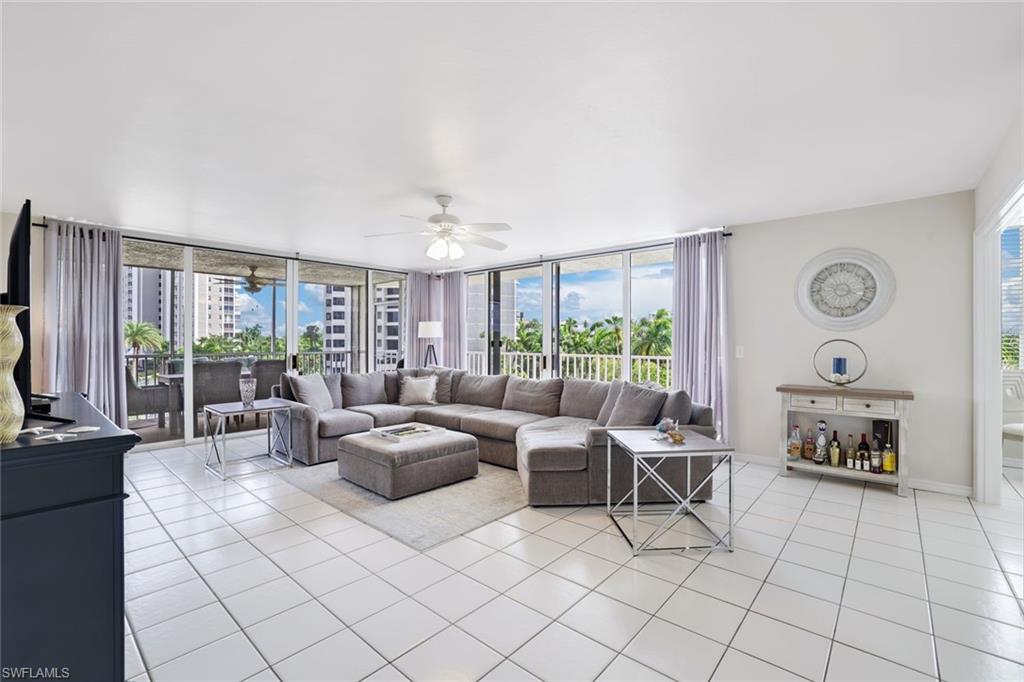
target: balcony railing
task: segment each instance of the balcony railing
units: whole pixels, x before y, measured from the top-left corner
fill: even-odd
[[[159,383],[158,374],[184,374],[184,358],[183,354],[158,353],[125,353],[126,365],[140,387],[151,386]],[[350,350],[340,351],[304,351],[296,354],[296,364],[300,374],[325,373],[337,373],[359,371],[354,352]],[[256,360],[269,359],[285,360],[288,356],[283,352],[272,352],[250,353],[239,352],[205,353],[195,352],[193,356],[193,362],[238,360],[242,362],[244,368],[249,369]],[[383,351],[375,354],[375,366],[377,370],[395,370],[402,354],[398,351]]]
[[[561,353],[559,357],[560,376],[594,380],[610,381],[622,377],[622,358],[618,355]],[[671,356],[643,356],[633,355],[630,364],[630,380],[636,382],[653,381],[665,387],[671,386]],[[543,353],[500,352],[500,373],[536,379],[540,378],[543,365]],[[487,374],[487,353],[483,351],[469,351],[467,355],[467,371],[474,374]]]

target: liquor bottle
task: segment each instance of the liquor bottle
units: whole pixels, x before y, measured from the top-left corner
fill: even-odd
[[[856,459],[856,452],[852,438],[853,438],[852,434],[848,434],[848,439],[845,452],[846,464],[846,468],[851,469],[855,469]]]
[[[804,459],[813,460],[815,448],[815,441],[811,429],[808,429],[806,437],[804,441],[802,455]]]
[[[829,444],[829,459],[831,467],[838,467],[840,462],[840,445],[838,438],[837,431],[833,430],[832,438]]]
[[[828,456],[828,442],[826,437],[827,425],[825,421],[819,420],[816,425],[817,427],[817,435],[815,441],[815,449],[813,457],[814,464],[820,464],[826,463]]]
[[[881,454],[877,440],[873,440],[870,452],[870,469],[871,473],[881,473],[882,469]]]
[[[896,460],[895,453],[892,448],[891,444],[887,443],[884,450],[882,452],[882,469],[883,473],[896,473]]]
[[[861,440],[857,447],[857,465],[855,468],[862,471],[870,471],[870,447],[867,442],[866,433],[861,433]]]
[[[791,433],[787,442],[787,459],[791,461],[798,460],[801,456],[803,444],[798,425],[793,425]]]

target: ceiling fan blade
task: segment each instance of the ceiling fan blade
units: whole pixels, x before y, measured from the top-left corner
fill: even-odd
[[[417,222],[426,223],[429,222],[424,218],[403,214],[398,217],[400,217],[417,221]]]
[[[507,248],[507,245],[491,238],[468,232],[464,232],[457,235],[457,239],[495,250],[503,250]]]
[[[403,231],[384,233],[379,233],[364,235],[364,238],[368,238],[385,237],[418,234],[432,234],[432,232],[424,232],[420,230],[407,230]]]
[[[511,226],[505,223],[469,223],[458,226],[470,232],[482,233],[483,232],[500,232],[513,230]]]

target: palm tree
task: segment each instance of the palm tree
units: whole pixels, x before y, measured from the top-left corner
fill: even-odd
[[[305,329],[299,338],[299,348],[300,352],[310,352],[323,350],[323,336],[320,328],[316,325],[307,325]]]
[[[671,354],[672,323],[671,315],[668,310],[662,308],[657,310],[654,314],[635,321],[632,327],[632,335],[631,344],[633,353],[637,355],[658,356],[667,356]]]
[[[138,355],[142,349],[151,350],[155,350],[160,348],[164,341],[159,329],[149,322],[137,322],[129,321],[124,323],[124,345],[132,349],[132,354]]]

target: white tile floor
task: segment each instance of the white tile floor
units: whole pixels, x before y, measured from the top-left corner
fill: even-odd
[[[917,680],[1022,680],[1024,670],[1024,471],[1007,469],[1002,507],[985,507],[963,498],[923,492],[902,500],[888,489],[802,476],[777,477],[774,468],[738,464],[736,551],[649,555],[633,559],[600,508],[524,509],[421,554],[306,494],[274,475],[272,461],[231,463],[236,478],[225,484],[203,471],[200,446],[127,455],[126,551],[127,673],[132,680],[589,680]],[[235,455],[256,454],[265,444],[259,436],[230,443]],[[702,511],[717,523],[726,519],[718,493]],[[701,532],[686,521],[677,525],[675,541]]]

